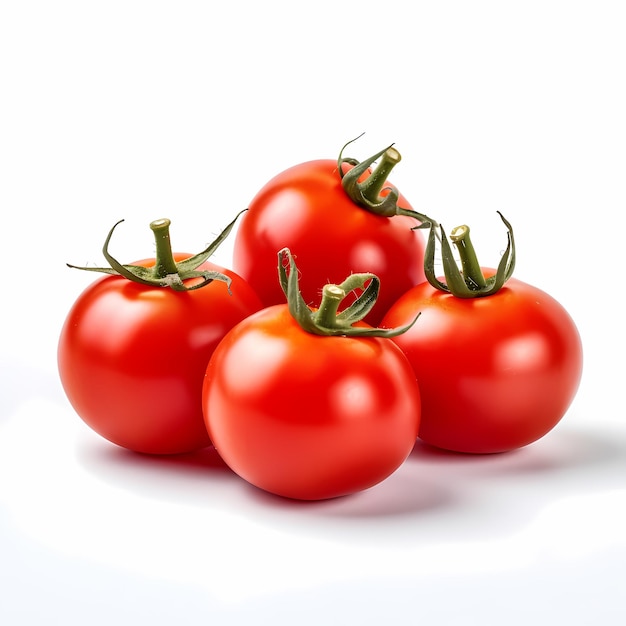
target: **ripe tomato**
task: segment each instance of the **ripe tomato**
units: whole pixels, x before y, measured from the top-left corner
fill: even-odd
[[[96,281],[86,288],[71,308],[62,329],[58,346],[58,365],[61,382],[71,404],[86,424],[103,437],[120,446],[139,452],[153,454],[173,454],[193,451],[211,444],[202,417],[201,393],[205,369],[214,348],[230,328],[245,317],[261,308],[261,302],[248,284],[233,272],[206,261],[196,268],[203,271],[218,271],[231,279],[230,287],[220,279],[199,288],[184,291],[138,283],[118,275],[107,276]],[[142,267],[155,267],[155,258],[133,264]],[[191,255],[175,254],[173,260],[180,261]],[[189,286],[200,279],[190,278]]]
[[[419,436],[426,443],[447,450],[470,453],[495,453],[522,447],[542,437],[559,422],[572,402],[580,382],[582,367],[582,348],[580,336],[572,319],[562,305],[544,291],[511,277],[502,288],[484,297],[459,297],[426,282],[412,288],[393,305],[381,323],[384,328],[399,325],[421,311],[419,323],[393,339],[408,357],[416,374],[422,394],[422,417]],[[483,269],[484,276],[496,277],[496,269]]]
[[[394,149],[388,149],[357,166],[355,160],[315,160],[293,166],[270,180],[250,202],[248,211],[238,226],[233,248],[233,267],[258,293],[265,306],[284,303],[284,296],[275,278],[276,253],[287,246],[297,258],[302,274],[301,288],[304,299],[310,306],[318,306],[320,298],[320,285],[341,280],[351,272],[370,272],[378,276],[381,282],[381,291],[377,303],[365,320],[375,326],[390,305],[404,292],[424,279],[423,265],[424,237],[415,228],[425,216],[414,212],[407,200],[399,193],[393,202],[387,202],[383,211],[381,204],[390,194],[395,198],[397,191],[383,188],[387,173],[401,157]],[[349,172],[353,167],[363,174],[358,179],[363,186],[377,179],[377,186],[369,189],[369,194],[377,197],[372,201],[364,200],[361,193],[353,188],[352,198],[345,190],[340,172]],[[377,170],[364,169],[374,158],[383,156]],[[400,207],[399,215],[391,210],[389,204]]]
[[[255,486],[277,495],[304,500],[333,498],[368,488],[387,478],[408,456],[416,441],[420,417],[419,390],[411,366],[399,348],[387,337],[338,334],[326,336],[305,330],[291,313],[289,303],[269,307],[248,317],[233,328],[216,348],[208,365],[203,391],[203,403],[206,426],[218,453],[234,472]],[[354,332],[371,332],[371,327],[361,323]]]

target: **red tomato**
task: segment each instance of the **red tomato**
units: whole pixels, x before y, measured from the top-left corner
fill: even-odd
[[[218,453],[234,472],[255,486],[277,495],[302,500],[316,500],[346,495],[376,485],[397,469],[410,453],[416,440],[419,423],[419,390],[411,367],[399,348],[389,339],[376,337],[319,336],[303,330],[290,313],[287,305],[275,305],[250,316],[230,331],[216,349],[208,365],[203,392],[203,403],[206,425]]]
[[[394,304],[381,322],[381,327],[395,327],[414,317],[417,311],[422,312],[418,323],[393,340],[406,354],[416,373],[422,395],[422,417],[419,436],[425,443],[448,450],[471,453],[490,453],[506,451],[526,445],[542,437],[558,423],[570,405],[578,388],[582,370],[582,349],[580,337],[572,318],[558,302],[542,290],[512,278],[499,291],[486,297],[460,298],[423,283],[411,289]],[[496,270],[485,270],[485,274],[494,274]]]
[[[116,275],[99,279],[86,288],[72,307],[62,329],[58,347],[58,364],[61,381],[68,399],[84,422],[103,437],[120,446],[139,452],[153,454],[173,454],[193,451],[211,444],[202,417],[201,392],[206,365],[216,345],[235,324],[262,307],[259,298],[245,281],[233,272],[206,261],[197,269],[218,271],[231,278],[230,294],[226,282],[214,280],[203,287],[187,291],[176,291],[166,287],[141,284]],[[135,265],[147,267],[155,266],[155,259],[140,261]],[[173,258],[180,260],[191,256],[177,253]]]
[[[258,293],[265,306],[284,303],[284,296],[275,278],[276,253],[287,246],[297,259],[302,273],[301,289],[305,301],[312,306],[319,306],[321,284],[343,280],[349,273],[370,272],[380,277],[381,290],[377,303],[364,321],[376,326],[384,313],[395,300],[412,286],[424,280],[423,261],[425,240],[419,230],[411,230],[421,223],[406,215],[383,216],[357,205],[344,190],[336,160],[315,160],[291,167],[270,180],[251,201],[248,211],[240,223],[234,242],[233,267]],[[407,210],[413,211],[406,199],[400,194],[397,204]],[[352,166],[344,163],[343,170],[347,171]]]

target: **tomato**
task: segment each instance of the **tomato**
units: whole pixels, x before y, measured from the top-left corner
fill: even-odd
[[[534,442],[550,431],[563,417],[575,396],[582,374],[582,346],[578,331],[571,317],[559,302],[541,289],[513,278],[508,278],[505,285],[485,297],[459,297],[427,282],[412,288],[393,305],[380,324],[385,328],[401,324],[420,312],[419,322],[405,333],[393,339],[408,357],[416,374],[422,394],[422,416],[419,438],[428,444],[448,450],[469,453],[491,453],[508,451]],[[484,276],[495,277],[497,269],[482,268]]]
[[[115,444],[141,453],[158,454],[173,454],[193,451],[211,444],[202,416],[201,393],[205,369],[214,348],[231,327],[263,306],[249,284],[233,272],[206,261],[196,268],[200,271],[217,272],[230,279],[230,286],[222,280],[213,280],[200,288],[183,291],[135,282],[119,275],[111,275],[97,280],[85,289],[71,308],[61,331],[58,347],[58,365],[61,382],[68,398],[77,413],[94,431]],[[138,267],[155,268],[155,258],[134,263]],[[191,255],[173,254],[174,261],[181,261]],[[191,287],[201,278],[192,278],[185,282]]]
[[[208,366],[203,391],[203,406],[207,429],[219,455],[234,472],[253,485],[276,495],[303,500],[316,500],[342,496],[374,486],[395,471],[411,452],[417,438],[420,412],[419,388],[409,362],[398,347],[388,337],[359,335],[377,330],[359,323],[351,337],[349,328],[329,329],[330,335],[317,334],[304,329],[287,303],[263,309],[236,325],[215,349]]]
[[[426,217],[413,211],[405,197],[389,187],[378,190],[386,180],[386,174],[401,157],[394,148],[381,153],[383,159],[376,170],[362,169],[371,159],[355,167],[353,160],[314,160],[296,165],[282,172],[265,184],[250,202],[248,211],[238,226],[233,248],[233,267],[258,293],[265,306],[284,303],[284,296],[275,278],[276,252],[287,246],[296,257],[303,275],[301,288],[304,299],[310,306],[318,306],[320,298],[320,285],[341,280],[351,272],[370,272],[378,276],[381,282],[381,291],[376,305],[365,320],[375,326],[390,305],[404,292],[424,279],[423,265],[424,239],[420,231],[414,228]],[[360,184],[373,184],[366,192],[376,198],[370,202],[357,190],[349,196],[345,188],[345,174],[353,168],[358,168]],[[385,211],[380,206],[391,194],[395,200],[385,203]]]

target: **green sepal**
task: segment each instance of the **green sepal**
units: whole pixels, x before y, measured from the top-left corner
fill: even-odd
[[[359,139],[361,135],[347,142],[342,148],[337,161],[338,169],[343,188],[350,198],[359,206],[371,212],[384,217],[390,217],[401,215],[412,217],[421,223],[413,228],[416,229],[425,228],[435,221],[424,214],[398,206],[399,194],[398,189],[391,185],[384,186],[387,174],[400,159],[400,155],[395,151],[397,157],[392,160],[384,160],[395,144],[391,144],[371,157],[361,162],[353,158],[343,157],[343,152],[348,145]],[[363,181],[358,182],[362,175],[382,156],[384,162]],[[346,172],[342,171],[345,163],[354,166]],[[389,192],[384,196],[380,195],[381,189]]]
[[[110,241],[116,227],[125,220],[118,221],[110,230],[105,240],[102,252],[110,267],[98,267],[78,266],[67,264],[71,268],[120,276],[137,283],[155,287],[168,287],[176,291],[191,291],[204,287],[216,279],[225,283],[230,293],[231,278],[220,272],[209,270],[196,269],[213,254],[228,236],[232,230],[239,216],[248,209],[243,209],[235,217],[217,237],[204,250],[197,254],[180,261],[174,261],[169,241],[169,220],[159,220],[152,223],[151,227],[155,233],[157,244],[157,261],[153,267],[146,267],[130,264],[122,264],[110,254],[109,247]],[[201,282],[188,286],[184,282],[193,278],[202,278]],[[162,232],[161,236],[156,236],[157,222]]]
[[[455,258],[447,236],[442,226],[431,225],[425,251],[424,269],[426,278],[431,285],[437,289],[451,294],[460,298],[472,298],[492,295],[499,291],[512,275],[515,267],[516,253],[514,236],[512,226],[498,210],[499,215],[507,229],[507,245],[494,275],[486,278],[481,276],[482,280],[473,280],[471,275],[464,275]],[[437,238],[440,242],[441,248],[441,258],[446,282],[440,281],[435,272],[435,264],[436,242]],[[473,271],[477,273],[481,271],[479,267],[474,267]]]
[[[417,320],[419,314],[408,324],[398,328],[390,329],[356,326],[354,324],[364,319],[376,302],[380,286],[380,280],[376,275],[369,273],[356,273],[349,276],[339,285],[326,285],[338,294],[343,295],[332,298],[327,297],[325,289],[320,307],[316,310],[309,307],[302,296],[299,285],[298,269],[294,257],[288,248],[284,248],[278,252],[278,264],[279,280],[286,297],[290,313],[303,330],[313,334],[325,336],[370,337],[394,337],[407,331]],[[357,290],[361,291],[357,298],[343,311],[337,312],[340,302],[351,292]]]

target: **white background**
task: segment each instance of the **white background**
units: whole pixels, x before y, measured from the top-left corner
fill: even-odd
[[[205,2],[175,1],[40,2],[23,0],[0,3],[0,184],[3,329],[0,356],[0,622],[4,624],[355,624],[622,624],[626,619],[626,431],[624,420],[623,246],[626,156],[626,21],[620,1],[430,2]],[[505,237],[497,209],[513,223],[518,245],[517,277],[549,291],[570,311],[584,339],[585,369],[580,391],[564,420],[540,442],[508,455],[469,458],[417,450],[393,476],[368,492],[334,501],[304,504],[269,497],[240,481],[209,452],[187,459],[139,459],[101,440],[81,422],[64,398],[56,373],[56,341],[70,304],[93,277],[68,269],[65,262],[102,264],[101,247],[110,225],[124,217],[111,249],[125,262],[152,254],[151,219],[170,217],[174,248],[193,252],[205,246],[271,176],[303,160],[336,157],[341,144],[365,132],[349,153],[362,160],[393,141],[404,157],[391,178],[416,209],[436,216],[448,227],[470,222],[481,262],[496,263]],[[227,243],[213,260],[229,265],[231,252]]]

